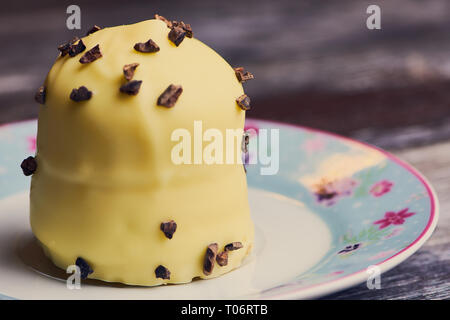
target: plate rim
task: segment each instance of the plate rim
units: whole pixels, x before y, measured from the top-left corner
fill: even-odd
[[[255,118],[246,118],[245,122],[261,123],[321,134],[339,140],[356,144],[368,149],[375,150],[407,171],[420,181],[427,191],[430,201],[430,216],[427,224],[418,237],[407,246],[393,255],[374,265],[380,267],[381,274],[386,272],[398,265],[407,259],[419,249],[430,237],[436,228],[439,217],[439,210],[440,210],[438,198],[434,188],[425,176],[416,168],[412,165],[389,152],[374,145],[332,132],[306,126],[278,121]],[[362,283],[367,280],[366,268],[341,277],[329,281],[311,285],[306,287],[296,288],[292,290],[262,298],[267,300],[296,299],[311,299],[321,297],[333,293],[338,292]],[[30,122],[37,122],[38,118],[32,118],[23,120],[9,122],[0,124],[0,130],[12,125],[18,125]],[[0,292],[0,299],[21,299],[8,296]]]

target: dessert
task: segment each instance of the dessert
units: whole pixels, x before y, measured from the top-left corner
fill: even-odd
[[[193,134],[193,122],[201,120],[204,128],[215,128],[225,134],[225,129],[240,129],[244,128],[245,110],[250,109],[250,100],[244,93],[241,82],[254,77],[242,68],[234,69],[213,50],[194,38],[190,25],[156,16],[153,20],[109,28],[93,27],[83,39],[76,38],[58,47],[60,54],[35,98],[40,104],[36,156],[27,158],[22,165],[25,174],[32,175],[30,198],[30,218],[32,230],[48,257],[61,269],[75,264],[80,268],[81,276],[111,282],[149,286],[171,283],[186,283],[197,277],[205,279],[216,277],[237,268],[252,249],[254,232],[249,210],[245,172],[242,163],[177,165],[171,159],[171,150],[176,143],[171,140],[172,131],[183,127]]]

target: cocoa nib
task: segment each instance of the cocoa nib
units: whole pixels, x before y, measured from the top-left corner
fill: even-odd
[[[125,93],[129,95],[137,95],[139,91],[142,81],[140,80],[133,80],[125,84],[120,87],[120,92]]]
[[[69,50],[74,43],[80,39],[78,37],[74,37],[74,38],[66,43],[62,44],[58,46],[58,50],[61,52],[61,56],[63,57],[68,54]]]
[[[172,239],[173,235],[175,232],[177,228],[177,225],[175,221],[173,220],[172,220],[165,222],[161,223],[160,228],[160,229],[165,235],[168,239]]]
[[[194,37],[193,36],[193,32],[190,24],[187,24],[182,21],[170,21],[164,17],[157,14],[155,14],[154,17],[155,19],[160,20],[166,23],[167,27],[171,29],[178,27],[182,29],[186,32],[186,36],[190,38]]]
[[[71,93],[70,95],[70,99],[76,102],[84,101],[85,100],[89,100],[92,96],[92,92],[88,90],[85,86],[82,86],[77,89],[74,88]]]
[[[170,274],[171,274],[169,270],[165,267],[161,265],[159,265],[155,270],[155,274],[156,278],[166,279],[170,279]]]
[[[168,37],[170,41],[171,41],[178,47],[184,39],[186,35],[186,31],[182,30],[184,29],[180,27],[173,27],[169,33]]]
[[[155,19],[160,20],[166,23],[167,27],[172,28],[172,22],[167,19],[164,17],[157,14],[155,14],[154,17]]]
[[[225,247],[225,251],[232,251],[237,250],[243,247],[242,243],[240,242],[234,242],[227,244]]]
[[[242,95],[236,99],[236,101],[239,107],[243,110],[250,110],[250,98],[245,94]]]
[[[94,25],[86,34],[86,36],[96,32],[102,29],[100,28],[102,27],[100,27],[96,25]]]
[[[171,84],[159,97],[156,103],[160,106],[164,106],[170,108],[174,106],[177,101],[183,90],[181,86],[179,86]]]
[[[139,52],[146,53],[151,53],[158,52],[160,49],[158,45],[151,39],[144,43],[137,43],[134,45],[134,49]]]
[[[176,21],[172,21],[172,27],[179,27],[183,29],[186,33],[186,37],[191,38],[193,37],[193,32],[190,24],[186,24],[182,21],[180,22]]]
[[[85,279],[89,276],[88,275],[93,273],[93,269],[90,266],[83,258],[79,257],[76,260],[75,264],[79,267],[81,275],[81,279]]]
[[[123,72],[126,80],[129,81],[133,78],[136,69],[139,65],[139,63],[131,63],[133,64],[128,64],[123,67]]]
[[[218,248],[218,244],[216,243],[212,243],[207,247],[204,259],[203,269],[203,273],[207,276],[211,274],[214,267],[215,260],[217,255]]]
[[[37,168],[37,163],[35,158],[31,156],[29,156],[29,157],[23,160],[21,164],[21,166],[23,173],[25,176],[29,176],[35,172]]]
[[[69,56],[72,57],[73,57],[84,51],[86,48],[86,47],[81,39],[80,39],[77,44],[72,44],[69,49],[68,52]]]
[[[102,53],[101,52],[98,43],[97,45],[88,51],[80,58],[79,62],[83,64],[91,63],[92,62],[102,57]]]
[[[234,69],[236,76],[240,82],[244,82],[248,80],[254,79],[254,75],[244,69],[243,67],[236,67],[238,68],[234,68]]]
[[[226,266],[228,263],[228,253],[227,251],[223,251],[218,254],[217,255],[216,260],[219,266]]]
[[[45,103],[46,95],[46,88],[43,86],[41,86],[36,93],[34,99],[35,97],[35,101],[41,104],[43,104]]]

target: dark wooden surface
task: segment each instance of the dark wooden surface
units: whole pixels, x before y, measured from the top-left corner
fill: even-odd
[[[78,0],[82,13],[82,31],[70,31],[65,28],[66,10],[71,1],[51,0],[29,1],[18,0],[2,4],[0,15],[0,40],[3,45],[0,54],[0,123],[35,117],[38,109],[28,99],[42,82],[56,55],[56,45],[83,33],[94,24],[109,26],[136,22],[153,16],[157,12],[174,19],[183,19],[193,25],[195,36],[219,51],[233,66],[244,65],[255,74],[257,80],[246,83],[246,92],[252,97],[253,109],[248,116],[291,122],[328,130],[356,137],[383,147],[401,148],[450,138],[450,36],[450,0],[387,0],[379,1],[357,0],[291,0],[169,1],[158,0],[150,1]],[[369,4],[380,4],[382,11],[382,30],[366,29],[366,9]],[[400,135],[402,139],[391,139],[393,134]],[[412,135],[410,128],[418,128]]]
[[[94,24],[109,26],[136,22],[150,18],[156,13],[191,23],[196,37],[209,45],[225,57],[234,66],[245,66],[256,75],[256,79],[245,84],[246,93],[252,97],[253,109],[247,113],[249,117],[277,120],[319,128],[350,136],[391,150],[422,170],[436,188],[441,201],[441,218],[436,232],[423,248],[405,262],[382,277],[382,290],[370,291],[363,285],[326,297],[332,299],[450,299],[450,220],[450,61],[450,0],[387,0],[379,1],[357,0],[292,0],[166,1],[162,0],[146,1],[77,0],[82,12],[82,31],[70,31],[65,28],[66,8],[73,1],[57,0],[23,1],[17,0],[2,3],[0,14],[0,124],[37,117],[37,107],[32,98],[34,92],[42,83],[57,54],[56,46],[74,36],[83,34]],[[371,31],[365,27],[366,9],[369,4],[379,4],[382,11],[382,30]]]

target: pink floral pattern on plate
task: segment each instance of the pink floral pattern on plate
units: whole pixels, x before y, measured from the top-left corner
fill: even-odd
[[[406,218],[407,218],[415,214],[416,213],[408,212],[409,208],[406,208],[398,212],[394,212],[390,211],[385,213],[385,217],[382,219],[375,221],[374,224],[380,224],[379,229],[383,229],[391,225],[391,224],[396,225],[400,225],[404,223]]]
[[[371,188],[369,192],[375,197],[380,197],[385,194],[389,192],[393,186],[393,183],[387,180],[383,180],[374,184]]]

